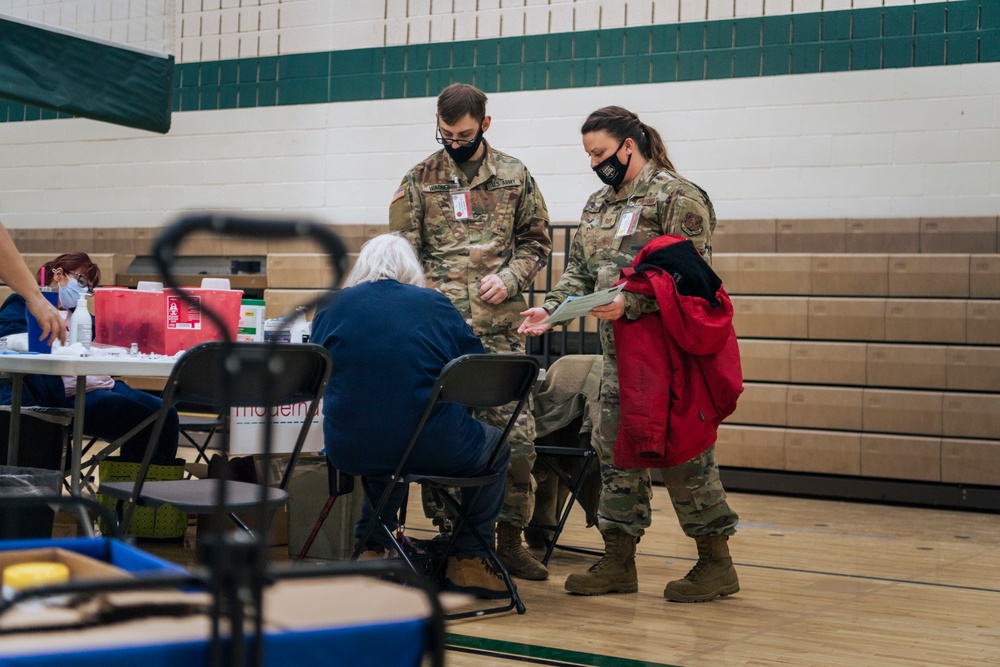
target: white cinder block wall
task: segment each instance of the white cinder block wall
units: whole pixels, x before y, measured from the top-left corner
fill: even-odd
[[[489,111],[495,120],[487,136],[495,146],[524,160],[541,185],[554,221],[576,221],[585,197],[599,186],[580,145],[578,127],[590,110],[609,104],[628,106],[663,133],[677,167],[711,193],[721,219],[996,215],[1000,210],[1000,63],[979,64],[491,94]],[[163,136],[82,119],[0,123],[0,217],[8,227],[158,226],[180,211],[193,208],[238,208],[316,216],[334,223],[383,223],[390,197],[405,170],[433,150],[434,98],[420,98],[246,109],[174,113],[172,130]],[[629,26],[909,4],[913,0],[135,0],[0,0],[0,13],[92,36],[174,53],[179,63]]]

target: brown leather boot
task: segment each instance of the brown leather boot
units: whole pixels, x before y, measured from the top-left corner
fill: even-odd
[[[499,522],[496,527],[497,543],[497,555],[510,575],[516,577],[528,580],[540,581],[548,578],[548,570],[522,545],[522,528],[506,522]]]
[[[450,556],[447,562],[444,587],[446,590],[470,594],[481,599],[498,599],[508,596],[509,592],[501,575],[488,560],[480,557],[460,557]]]
[[[666,585],[663,594],[667,600],[675,602],[707,602],[717,597],[734,594],[740,590],[739,581],[728,550],[728,535],[713,535],[695,538],[698,550],[698,561],[683,579],[671,581]]]
[[[570,574],[564,586],[567,591],[581,595],[598,595],[610,593],[635,593],[638,589],[637,575],[635,567],[635,554],[637,537],[615,528],[603,534],[605,545],[605,555],[584,574]]]

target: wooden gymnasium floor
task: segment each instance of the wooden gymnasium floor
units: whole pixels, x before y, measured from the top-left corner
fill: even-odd
[[[639,594],[579,597],[562,590],[566,574],[586,568],[595,558],[557,550],[550,562],[551,578],[544,582],[517,582],[528,611],[454,622],[449,625],[447,663],[452,667],[589,666],[612,667],[709,667],[757,665],[914,667],[919,666],[1000,665],[1000,515],[888,506],[736,493],[729,496],[742,521],[738,535],[729,541],[743,589],[737,595],[704,604],[674,604],[661,598],[666,580],[684,575],[694,562],[694,543],[681,534],[664,491],[655,489],[653,527],[640,542],[637,555]],[[582,512],[574,512],[561,542],[579,546],[600,546],[597,529],[584,527]],[[429,536],[429,523],[411,518],[410,532],[417,537]],[[272,558],[287,558],[287,549],[273,548]],[[189,554],[173,553],[183,562]],[[420,507],[417,495],[410,506]]]

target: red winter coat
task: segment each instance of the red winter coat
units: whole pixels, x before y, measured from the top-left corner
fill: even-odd
[[[638,274],[634,268],[649,261],[650,254],[686,240],[678,236],[664,235],[652,240],[637,256],[632,267],[621,270],[626,290],[656,298],[659,312],[646,313],[634,320],[621,318],[613,322],[620,391],[621,416],[614,457],[615,465],[621,468],[652,468],[673,467],[690,460],[715,443],[719,424],[735,410],[737,399],[743,388],[738,346],[732,323],[733,308],[729,297],[706,263],[701,269],[717,282],[718,288],[714,295],[718,305],[713,307],[706,298],[678,293],[674,276],[662,268],[645,266]]]

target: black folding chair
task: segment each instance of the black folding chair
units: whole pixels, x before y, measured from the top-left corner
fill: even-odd
[[[265,534],[274,512],[288,499],[286,488],[328,380],[331,364],[329,355],[323,347],[312,344],[239,343],[207,342],[194,347],[181,357],[168,380],[163,393],[163,403],[135,482],[101,483],[100,492],[118,499],[119,510],[127,502],[121,515],[120,528],[125,533],[136,505],[156,507],[169,503],[186,513],[225,513],[242,529],[251,532],[234,513],[239,510],[267,508],[258,530]],[[169,408],[181,401],[210,405],[224,411],[234,407],[263,407],[268,414],[278,406],[308,403],[308,409],[278,488],[226,479],[195,479],[146,482],[146,476]]]
[[[329,496],[316,521],[309,535],[303,545],[297,557],[297,561],[302,561],[307,555],[311,547],[328,516],[335,502],[340,496],[351,494],[355,487],[355,478],[334,468],[327,457],[326,462],[328,477],[328,486]]]
[[[596,469],[597,461],[596,452],[591,448],[536,445],[537,462],[550,471],[569,491],[569,495],[557,518],[557,524],[545,524],[532,520],[530,526],[541,530],[542,536],[546,543],[546,552],[541,561],[543,565],[547,565],[555,548],[589,554],[597,553],[597,551],[557,544],[573,507],[591,472]],[[566,457],[581,459],[582,463],[567,471],[560,464]]]
[[[449,493],[449,489],[475,487],[476,491],[470,505],[477,501],[482,487],[494,482],[507,471],[488,476],[468,478],[405,474],[407,461],[429,417],[439,403],[455,403],[471,408],[494,408],[517,403],[491,456],[489,466],[493,465],[505,445],[517,418],[524,409],[538,373],[539,364],[532,356],[509,354],[472,354],[460,357],[448,363],[441,371],[429,399],[406,448],[394,471],[387,478],[385,490],[375,505],[373,515],[355,549],[354,558],[358,557],[376,529],[385,535],[402,558],[415,571],[419,571],[387,524],[380,519],[395,484],[419,484],[431,489],[450,507],[455,517],[452,537],[443,553],[435,577],[439,575],[453,549],[459,528],[468,518],[469,507]],[[496,554],[495,544],[486,542],[476,531],[472,531],[494,568],[501,573],[510,595],[509,603],[502,606],[448,615],[452,619],[503,612],[515,609],[523,615],[525,608],[508,573]]]
[[[194,463],[203,461],[207,464],[209,460],[207,452],[215,435],[227,426],[227,414],[214,412],[209,406],[178,405],[179,415],[179,436],[197,451]],[[195,437],[196,434],[203,435],[201,439]]]

